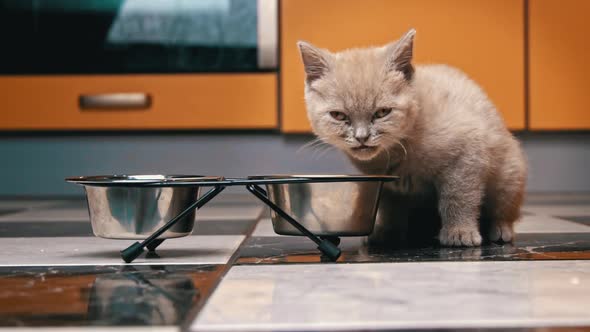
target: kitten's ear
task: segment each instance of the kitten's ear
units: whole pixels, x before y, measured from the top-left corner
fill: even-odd
[[[311,44],[304,41],[299,41],[297,44],[299,48],[304,66],[306,74],[306,80],[308,84],[320,78],[327,72],[329,65],[329,58],[331,55],[326,51],[316,47]]]
[[[402,72],[407,81],[413,78],[414,69],[412,65],[413,49],[413,42],[416,31],[414,29],[410,29],[404,36],[397,41],[386,46],[387,58],[388,56],[387,65],[388,70],[394,70]]]

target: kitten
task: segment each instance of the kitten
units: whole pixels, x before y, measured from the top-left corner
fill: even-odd
[[[314,133],[322,140],[344,151],[359,170],[367,174],[391,174],[401,176],[400,181],[386,186],[381,202],[379,220],[369,241],[382,245],[392,241],[393,237],[409,226],[405,225],[411,207],[433,207],[437,212],[441,225],[436,229],[440,243],[449,246],[479,246],[482,242],[482,233],[488,241],[510,242],[514,238],[513,223],[519,219],[527,172],[526,162],[518,142],[507,129],[492,103],[478,85],[457,69],[444,65],[412,66],[414,29],[397,41],[382,47],[346,50],[335,54],[302,41],[298,43],[305,69],[305,98],[308,114]]]

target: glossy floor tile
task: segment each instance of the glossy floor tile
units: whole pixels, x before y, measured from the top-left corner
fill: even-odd
[[[200,305],[209,295],[224,270],[224,265],[197,265],[195,266],[139,266],[53,267],[31,268],[0,268],[0,326],[147,326],[154,325],[162,327],[169,326],[179,326],[193,307]]]
[[[590,233],[529,233],[518,235],[514,243],[508,244],[485,244],[480,247],[470,248],[457,248],[441,247],[433,240],[432,245],[422,245],[414,247],[388,248],[372,248],[366,246],[361,238],[342,238],[339,248],[343,251],[337,263],[403,262],[454,261],[510,261],[590,259]],[[304,237],[252,236],[246,240],[239,250],[239,257],[235,264],[272,264],[317,263],[330,262],[318,250],[316,244]]]
[[[581,192],[578,193],[567,192],[563,193],[530,193],[525,196],[525,201],[524,203],[526,206],[535,205],[590,205],[590,194]]]
[[[519,222],[515,224],[515,233],[575,233],[579,232],[586,233],[590,233],[590,216],[563,216],[556,217],[551,215],[526,213],[524,214]],[[272,223],[270,218],[262,218],[258,224],[252,235],[255,236],[277,236],[272,227]]]
[[[4,198],[0,197],[0,209],[4,209],[6,208],[11,209],[28,210],[32,209],[45,207],[63,203],[63,202],[67,200],[53,199],[18,199]]]
[[[0,221],[0,238],[5,237],[69,237],[80,236],[85,237],[94,236],[90,221],[24,221],[12,222]],[[195,235],[247,235],[256,224],[256,220],[198,220],[194,226],[192,234]]]
[[[277,236],[277,235],[274,231],[272,224],[272,222],[270,218],[262,218],[257,224],[252,234],[252,236],[260,237],[269,236]]]
[[[58,327],[19,327],[17,331],[20,332],[141,332],[145,331],[150,332],[150,331],[165,332],[178,332],[183,331],[178,326],[157,326],[113,327],[115,326],[101,327],[94,326],[88,327],[77,326],[75,327],[68,327],[60,326]],[[0,332],[7,331],[15,331],[15,328],[9,327],[0,327]],[[546,332],[553,332],[551,331],[543,331]]]
[[[543,214],[532,214],[528,215],[524,215],[519,222],[515,224],[515,233],[576,233],[580,232],[585,233],[590,233],[590,225],[586,225],[582,223],[567,220]]]
[[[94,237],[88,218],[85,200],[57,200],[44,203],[40,201],[3,200],[0,218],[0,246],[4,249],[0,260],[0,326],[34,326],[41,330],[91,331],[95,330],[126,331],[148,330],[169,331],[181,331],[180,326],[199,309],[227,269],[226,265],[246,235],[252,231],[261,210],[261,204],[243,195],[228,194],[220,197],[199,212],[192,236],[168,240],[159,247],[156,253],[141,256],[132,264],[124,264],[119,256],[119,251],[135,241],[108,240]]]
[[[0,266],[65,266],[72,265],[83,266],[106,265],[125,265],[120,256],[120,252],[135,241],[113,240],[91,237],[64,237],[60,238],[42,237],[34,238],[1,238],[3,254],[0,258]],[[226,264],[244,239],[243,235],[211,235],[207,236],[190,236],[168,240],[159,247],[155,255],[144,254],[134,261],[132,265],[207,264]]]
[[[89,220],[88,210],[86,208],[68,207],[50,207],[40,208],[30,210],[26,210],[21,212],[0,216],[0,221],[7,222],[34,221],[45,221],[49,222],[58,221],[83,221],[88,222]]]
[[[564,217],[560,217],[558,218],[579,223],[589,226],[590,226],[590,216],[568,216]]]
[[[570,205],[566,205],[562,204],[558,205],[550,205],[546,205],[532,206],[533,205],[523,207],[524,211],[538,215],[563,216],[590,216],[590,204]]]
[[[302,331],[380,329],[506,327],[553,326],[574,326],[590,324],[590,261],[552,261],[548,262],[457,262],[435,263],[361,264],[242,266],[232,268],[191,327],[192,331]]]
[[[7,222],[32,221],[89,221],[88,211],[86,207],[68,206],[57,206],[51,207],[35,209],[0,215],[0,221]],[[256,220],[262,211],[262,206],[256,205],[242,205],[232,206],[215,205],[211,206],[206,206],[196,212],[196,220]]]

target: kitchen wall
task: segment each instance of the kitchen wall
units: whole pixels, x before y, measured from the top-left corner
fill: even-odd
[[[311,140],[312,136],[281,135],[269,133],[226,134],[180,134],[120,135],[14,136],[0,137],[0,196],[15,196],[78,195],[83,193],[79,187],[64,182],[63,178],[74,175],[137,173],[200,174],[234,176],[271,173],[355,173],[342,153],[301,147],[305,143]],[[590,191],[590,178],[588,168],[590,164],[590,133],[565,134],[545,133],[519,134],[530,163],[529,192]]]

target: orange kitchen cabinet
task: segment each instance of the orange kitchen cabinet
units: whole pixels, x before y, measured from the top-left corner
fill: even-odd
[[[587,46],[590,33],[590,22],[587,17],[590,12],[590,1],[584,0],[529,0],[529,48],[530,130],[585,130],[590,129],[590,95],[588,91],[590,84],[590,64],[587,60],[590,56],[590,50]]]
[[[306,115],[303,96],[304,90],[304,72],[296,44],[297,40],[306,40],[318,46],[336,51],[346,48],[385,44],[398,38],[411,27],[416,28],[415,49],[415,63],[445,63],[459,68],[466,72],[485,89],[503,116],[510,129],[520,130],[525,128],[524,13],[524,0],[304,0],[282,0],[280,12],[281,37],[280,41],[281,79],[281,131],[289,133],[308,132],[310,128]]]
[[[238,74],[198,74],[152,75],[12,76],[0,76],[0,130],[124,130],[207,129],[272,129],[278,127],[277,96],[277,73],[240,73]],[[144,109],[80,109],[79,96],[87,94],[110,94],[112,93],[145,93],[151,97],[151,105]]]

